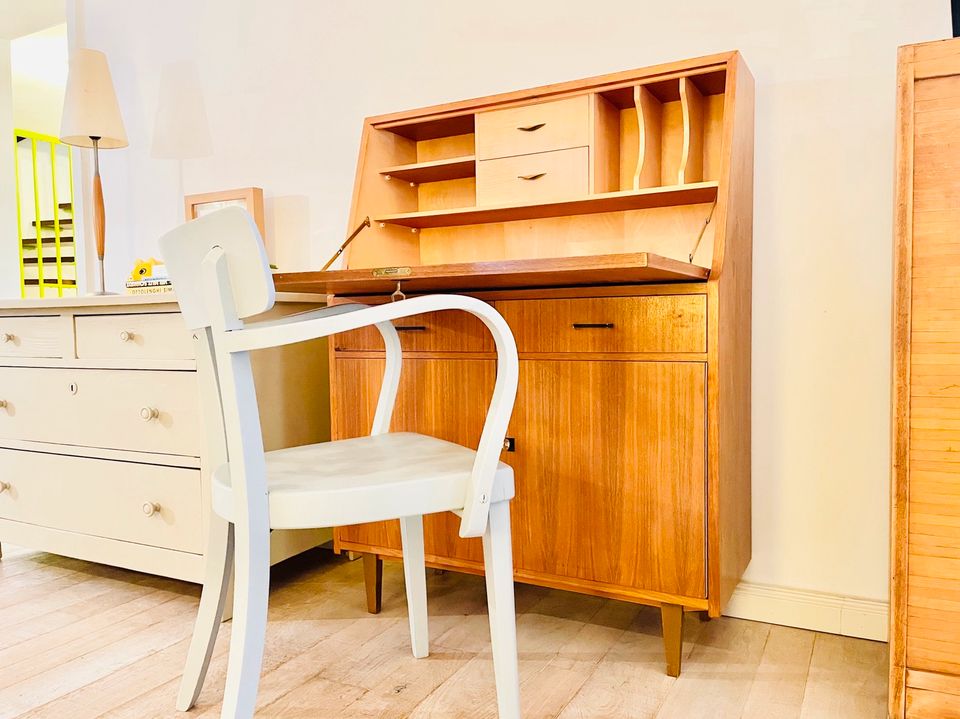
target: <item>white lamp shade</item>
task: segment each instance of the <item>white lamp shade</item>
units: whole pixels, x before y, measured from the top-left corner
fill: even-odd
[[[106,57],[102,52],[89,49],[77,49],[70,59],[61,126],[61,140],[67,144],[83,147],[93,147],[92,137],[99,137],[99,148],[108,149],[128,146],[128,142]]]

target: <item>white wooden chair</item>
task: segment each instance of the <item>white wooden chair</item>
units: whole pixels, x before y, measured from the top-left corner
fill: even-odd
[[[341,305],[270,321],[246,323],[242,320],[270,309],[275,301],[273,281],[259,233],[244,209],[228,208],[183,225],[159,240],[186,324],[197,337],[202,409],[213,466],[211,520],[201,601],[177,701],[180,711],[192,707],[201,689],[216,638],[233,571],[235,575],[231,642],[222,716],[237,719],[254,716],[266,629],[269,576],[269,533],[272,528],[310,528],[400,519],[404,572],[413,655],[419,658],[429,655],[422,515],[450,510],[461,516],[460,536],[482,538],[499,715],[505,719],[520,717],[509,502],[514,492],[512,469],[498,460],[516,395],[518,364],[516,345],[508,325],[492,307],[471,297],[441,295],[425,296],[372,307],[356,304]],[[323,337],[371,325],[378,327],[386,346],[386,369],[370,436],[264,452],[249,355],[251,351]],[[417,433],[390,433],[389,428],[401,370],[401,344],[390,320],[438,310],[462,310],[480,317],[495,339],[498,357],[495,389],[477,451]]]

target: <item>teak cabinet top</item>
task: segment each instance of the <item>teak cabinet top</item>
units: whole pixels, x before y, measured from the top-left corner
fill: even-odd
[[[726,265],[748,250],[752,222],[753,80],[740,54],[733,52],[369,118],[363,130],[348,230],[370,221],[346,249],[342,271],[277,274],[278,288],[344,295],[389,294],[399,285],[408,292],[718,280]],[[477,286],[436,278],[485,278]],[[577,278],[575,269],[581,261],[588,276]]]

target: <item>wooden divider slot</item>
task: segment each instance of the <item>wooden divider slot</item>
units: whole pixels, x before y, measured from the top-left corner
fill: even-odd
[[[637,85],[634,89],[637,120],[639,129],[638,158],[632,182],[633,189],[652,187],[661,184],[661,136],[662,104],[648,89]]]
[[[700,91],[691,79],[683,76],[680,80],[680,91],[683,126],[683,136],[682,153],[677,184],[683,184],[703,181],[704,141],[704,98]]]

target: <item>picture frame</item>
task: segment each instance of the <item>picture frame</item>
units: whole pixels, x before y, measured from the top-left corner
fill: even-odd
[[[240,206],[247,210],[253,218],[262,238],[265,237],[263,191],[258,187],[241,188],[189,195],[184,196],[185,208],[185,219],[189,221],[221,208],[229,206]]]

